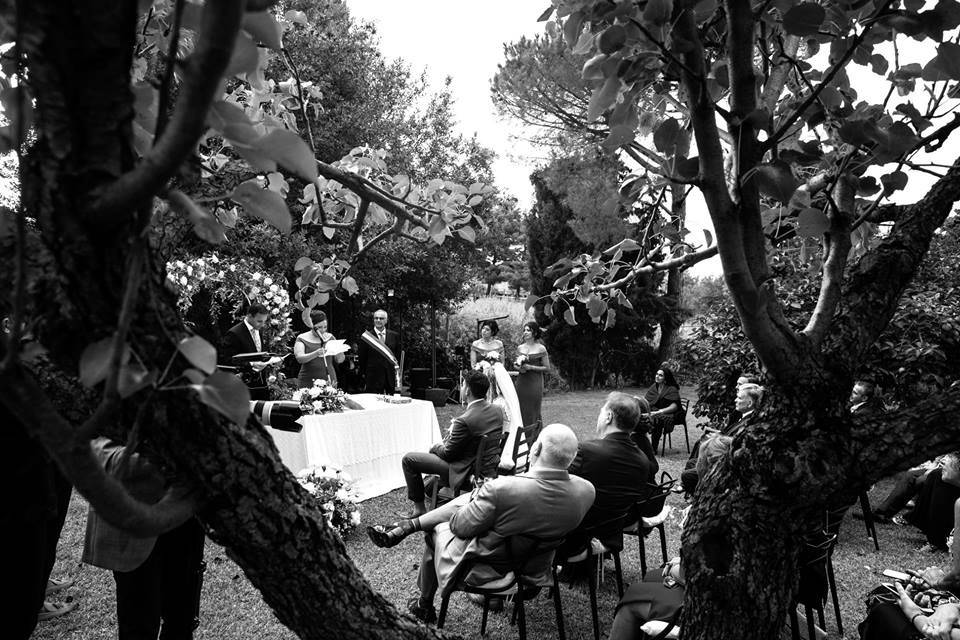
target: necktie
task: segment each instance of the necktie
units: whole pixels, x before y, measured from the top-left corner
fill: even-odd
[[[262,350],[261,340],[260,335],[258,330],[252,329],[250,333],[254,343],[255,347],[258,352]]]
[[[385,343],[385,332],[383,331],[378,331],[378,337],[380,341]]]

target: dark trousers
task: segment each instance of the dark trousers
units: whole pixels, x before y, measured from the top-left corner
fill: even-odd
[[[439,583],[434,562],[435,546],[435,535],[433,531],[428,531],[424,533],[424,539],[425,545],[419,569],[418,578],[418,587],[420,591],[421,606],[425,606],[432,605]]]
[[[179,527],[158,537],[155,547],[148,558],[140,567],[128,572],[114,572],[116,585],[119,640],[156,640],[158,636],[162,640],[190,640],[199,622],[199,607],[203,565],[204,530],[196,519],[191,519]]]
[[[875,515],[891,517],[906,507],[909,500],[916,496],[920,488],[922,480],[929,470],[923,469],[912,469],[900,473],[895,476],[894,486],[878,508],[874,510]]]
[[[934,469],[923,480],[917,495],[914,508],[905,515],[905,519],[923,532],[931,545],[940,549],[946,549],[946,541],[954,525],[954,504],[960,497],[960,488],[942,480],[942,469]]]
[[[392,395],[396,390],[396,375],[395,370],[391,369],[377,368],[368,368],[364,376],[365,384],[364,393],[370,393]]]
[[[404,455],[402,459],[402,468],[405,479],[409,499],[414,502],[422,502],[425,498],[425,492],[423,474],[439,474],[441,481],[441,485],[446,485],[449,472],[449,464],[434,454],[422,452],[412,452]]]

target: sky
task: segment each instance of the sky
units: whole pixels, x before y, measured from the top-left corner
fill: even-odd
[[[503,58],[503,44],[541,33],[545,25],[536,20],[549,5],[549,0],[487,0],[481,4],[434,0],[346,0],[354,18],[375,23],[383,52],[387,57],[404,59],[416,70],[425,69],[433,86],[440,87],[447,76],[452,78],[452,92],[461,133],[469,136],[476,133],[480,142],[497,153],[494,169],[496,184],[500,189],[517,198],[522,210],[529,210],[534,198],[529,176],[541,159],[536,150],[512,137],[523,133],[518,126],[498,118],[490,97],[490,82]],[[699,242],[703,242],[702,228],[713,229],[704,209],[693,205],[688,213],[687,227]],[[714,275],[720,273],[719,259],[715,258],[695,266],[691,271],[695,275]]]

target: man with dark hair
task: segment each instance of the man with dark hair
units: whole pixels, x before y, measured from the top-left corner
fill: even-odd
[[[850,408],[850,412],[859,416],[864,416],[877,414],[884,412],[884,406],[882,401],[877,394],[877,387],[874,382],[867,380],[856,380],[849,399]]]
[[[409,498],[414,504],[414,510],[403,517],[414,518],[426,512],[423,474],[438,474],[443,485],[458,490],[468,477],[482,436],[499,437],[504,423],[504,415],[502,409],[486,400],[489,383],[487,376],[479,371],[472,371],[465,376],[467,407],[463,414],[453,420],[443,442],[434,445],[429,453],[413,452],[403,455],[402,464]],[[495,450],[488,460],[483,460],[482,473],[486,478],[496,475],[498,456]]]
[[[251,303],[242,321],[231,327],[223,337],[218,354],[219,364],[226,366],[239,368],[241,377],[250,390],[251,400],[269,400],[269,394],[263,372],[264,364],[256,361],[243,363],[234,362],[234,355],[263,352],[265,350],[260,331],[269,319],[269,311],[262,303]]]
[[[569,468],[569,473],[583,478],[592,483],[596,491],[596,497],[592,506],[578,527],[569,534],[559,553],[568,556],[578,553],[589,543],[587,529],[626,513],[633,504],[649,494],[652,463],[630,437],[640,417],[640,408],[637,400],[631,396],[620,392],[612,392],[608,396],[598,415],[596,429],[598,438],[581,443],[576,457]],[[621,526],[617,526],[614,535],[601,541],[605,544],[622,547]]]
[[[531,447],[529,472],[515,476],[504,476],[488,481],[476,492],[459,496],[451,502],[420,517],[393,524],[367,527],[368,535],[377,547],[392,547],[414,532],[426,531],[425,546],[418,577],[419,594],[408,601],[408,611],[424,622],[436,622],[436,613],[433,603],[436,592],[457,576],[460,564],[467,558],[474,558],[486,563],[473,568],[462,580],[471,584],[483,584],[504,576],[496,567],[508,558],[507,538],[521,534],[547,539],[559,538],[576,526],[587,511],[594,497],[594,488],[583,479],[568,474],[567,470],[577,450],[577,438],[570,428],[560,423],[546,426]],[[536,556],[527,568],[527,578],[534,584],[549,583],[552,553]]]

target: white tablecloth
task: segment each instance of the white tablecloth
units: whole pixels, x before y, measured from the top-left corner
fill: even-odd
[[[284,463],[295,473],[308,466],[324,464],[336,464],[351,476],[360,500],[378,496],[405,485],[401,464],[402,455],[411,451],[426,451],[441,439],[439,425],[432,402],[413,399],[408,404],[390,404],[377,399],[375,394],[357,394],[349,396],[362,405],[365,409],[318,415],[304,416],[299,421],[305,426],[299,434],[267,428],[273,437]]]

